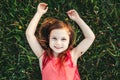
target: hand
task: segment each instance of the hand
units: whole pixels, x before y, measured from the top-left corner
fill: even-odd
[[[80,17],[76,10],[72,9],[74,10],[69,10],[67,13],[67,14],[71,20],[72,19],[74,21],[78,20]]]
[[[47,6],[49,5],[45,3],[40,3],[38,6],[37,11],[38,13],[43,15],[44,14],[47,12],[48,8]]]

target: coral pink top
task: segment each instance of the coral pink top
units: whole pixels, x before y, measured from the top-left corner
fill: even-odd
[[[54,57],[51,59],[50,60],[42,70],[42,80],[80,80],[80,78],[77,66],[74,66],[71,58],[70,51],[67,52],[67,56],[68,58],[66,62],[65,60],[63,67],[59,68],[56,64],[56,63],[58,59],[59,58],[54,58]],[[44,59],[44,56],[43,57]]]

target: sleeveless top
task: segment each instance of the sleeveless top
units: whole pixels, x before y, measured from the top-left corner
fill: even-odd
[[[51,60],[47,62],[44,68],[42,68],[42,80],[81,80],[80,77],[77,66],[74,66],[71,58],[70,51],[67,52],[67,58],[68,56],[67,62],[66,60],[63,64],[63,67],[59,68],[56,64],[56,63],[58,59],[59,58],[52,57],[52,59],[49,59]],[[44,60],[44,56],[43,54],[43,58]]]

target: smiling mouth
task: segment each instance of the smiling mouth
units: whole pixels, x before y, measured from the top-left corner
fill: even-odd
[[[59,47],[53,46],[57,49],[61,49],[63,47]]]

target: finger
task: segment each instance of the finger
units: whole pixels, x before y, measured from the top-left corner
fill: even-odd
[[[46,7],[45,9],[47,12],[48,8],[48,7]]]
[[[40,3],[40,5],[49,5],[45,3],[44,3]]]
[[[71,16],[74,15],[75,11],[73,10],[71,10],[66,13]]]
[[[44,9],[46,9],[48,5],[49,4],[44,3],[40,3],[40,6]]]
[[[48,9],[48,5],[47,4],[44,8],[44,9]]]
[[[71,11],[69,11],[65,13],[69,14],[67,15],[71,15]]]
[[[66,12],[67,14],[71,13],[71,10],[70,10]]]
[[[68,15],[73,16],[74,14],[72,11],[68,13]]]
[[[45,7],[48,5],[46,4],[40,4],[40,6]]]
[[[72,9],[66,12],[69,13],[76,10]]]

